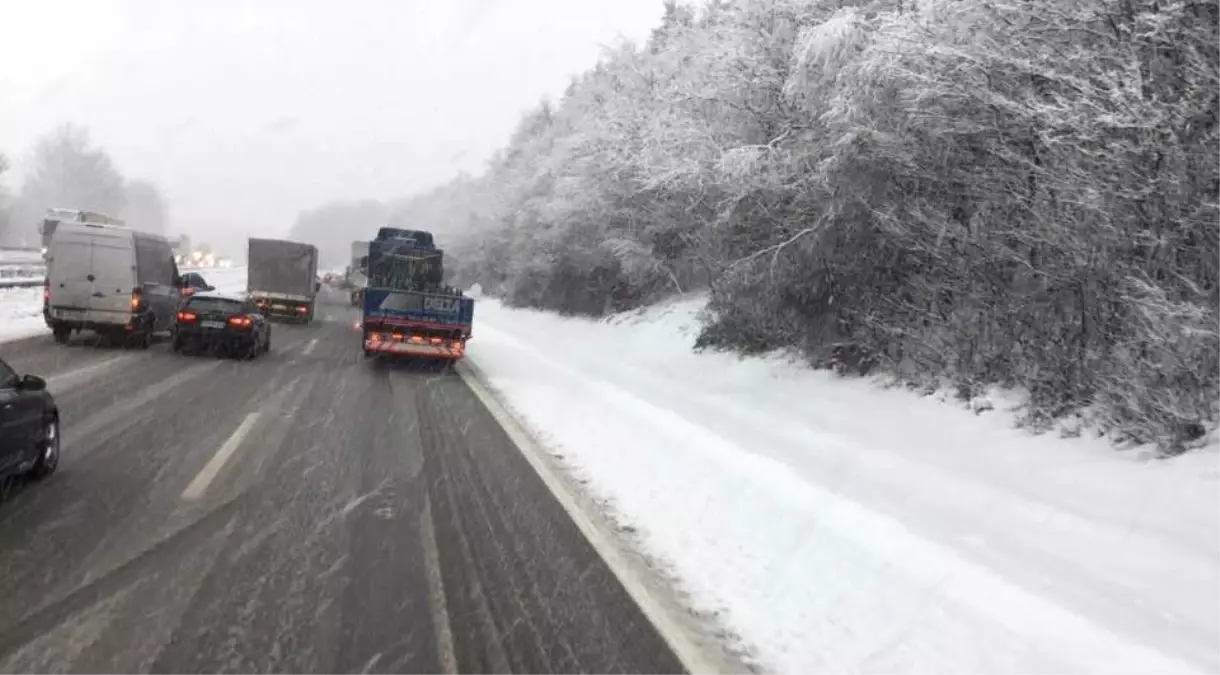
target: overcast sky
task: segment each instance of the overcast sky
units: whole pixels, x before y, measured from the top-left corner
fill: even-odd
[[[0,151],[15,161],[8,188],[18,188],[22,164],[36,138],[66,120],[88,126],[95,142],[108,150],[125,176],[152,179],[170,201],[174,226],[195,236],[210,232],[217,245],[235,243],[246,233],[284,234],[299,211],[336,199],[401,197],[445,180],[461,169],[478,171],[492,151],[504,143],[522,111],[547,95],[558,96],[573,75],[596,63],[603,45],[645,38],[663,12],[659,0],[19,0],[0,0]]]

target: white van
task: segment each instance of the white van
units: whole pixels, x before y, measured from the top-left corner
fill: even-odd
[[[73,331],[91,330],[110,337],[118,337],[142,347],[150,345],[153,334],[171,331],[180,299],[180,277],[170,244],[165,237],[119,226],[76,222],[60,222],[52,237],[48,249],[46,288],[44,292],[44,317],[57,342],[66,343]]]

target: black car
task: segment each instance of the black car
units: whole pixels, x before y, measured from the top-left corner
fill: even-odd
[[[59,412],[53,397],[46,389],[46,381],[34,375],[19,375],[4,361],[0,359],[0,481],[6,481],[12,477],[22,475],[37,479],[45,478],[54,472],[58,465],[60,453]]]
[[[196,272],[188,272],[181,275],[179,283],[182,297],[186,298],[198,292],[215,290],[215,287],[207,283],[206,279],[200,274]]]
[[[253,302],[246,298],[212,291],[199,291],[190,296],[178,311],[171,348],[177,352],[190,352],[204,349],[236,357],[252,358],[270,351],[271,343],[271,325]]]

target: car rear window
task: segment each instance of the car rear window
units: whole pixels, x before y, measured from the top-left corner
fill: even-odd
[[[198,311],[211,312],[235,313],[243,310],[244,305],[241,301],[222,298],[195,297],[189,300],[188,305],[191,309]]]

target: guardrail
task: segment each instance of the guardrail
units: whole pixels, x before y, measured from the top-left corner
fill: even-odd
[[[31,288],[43,285],[43,278],[37,278],[29,279],[23,278],[17,278],[13,279],[0,279],[0,289],[21,288]]]

